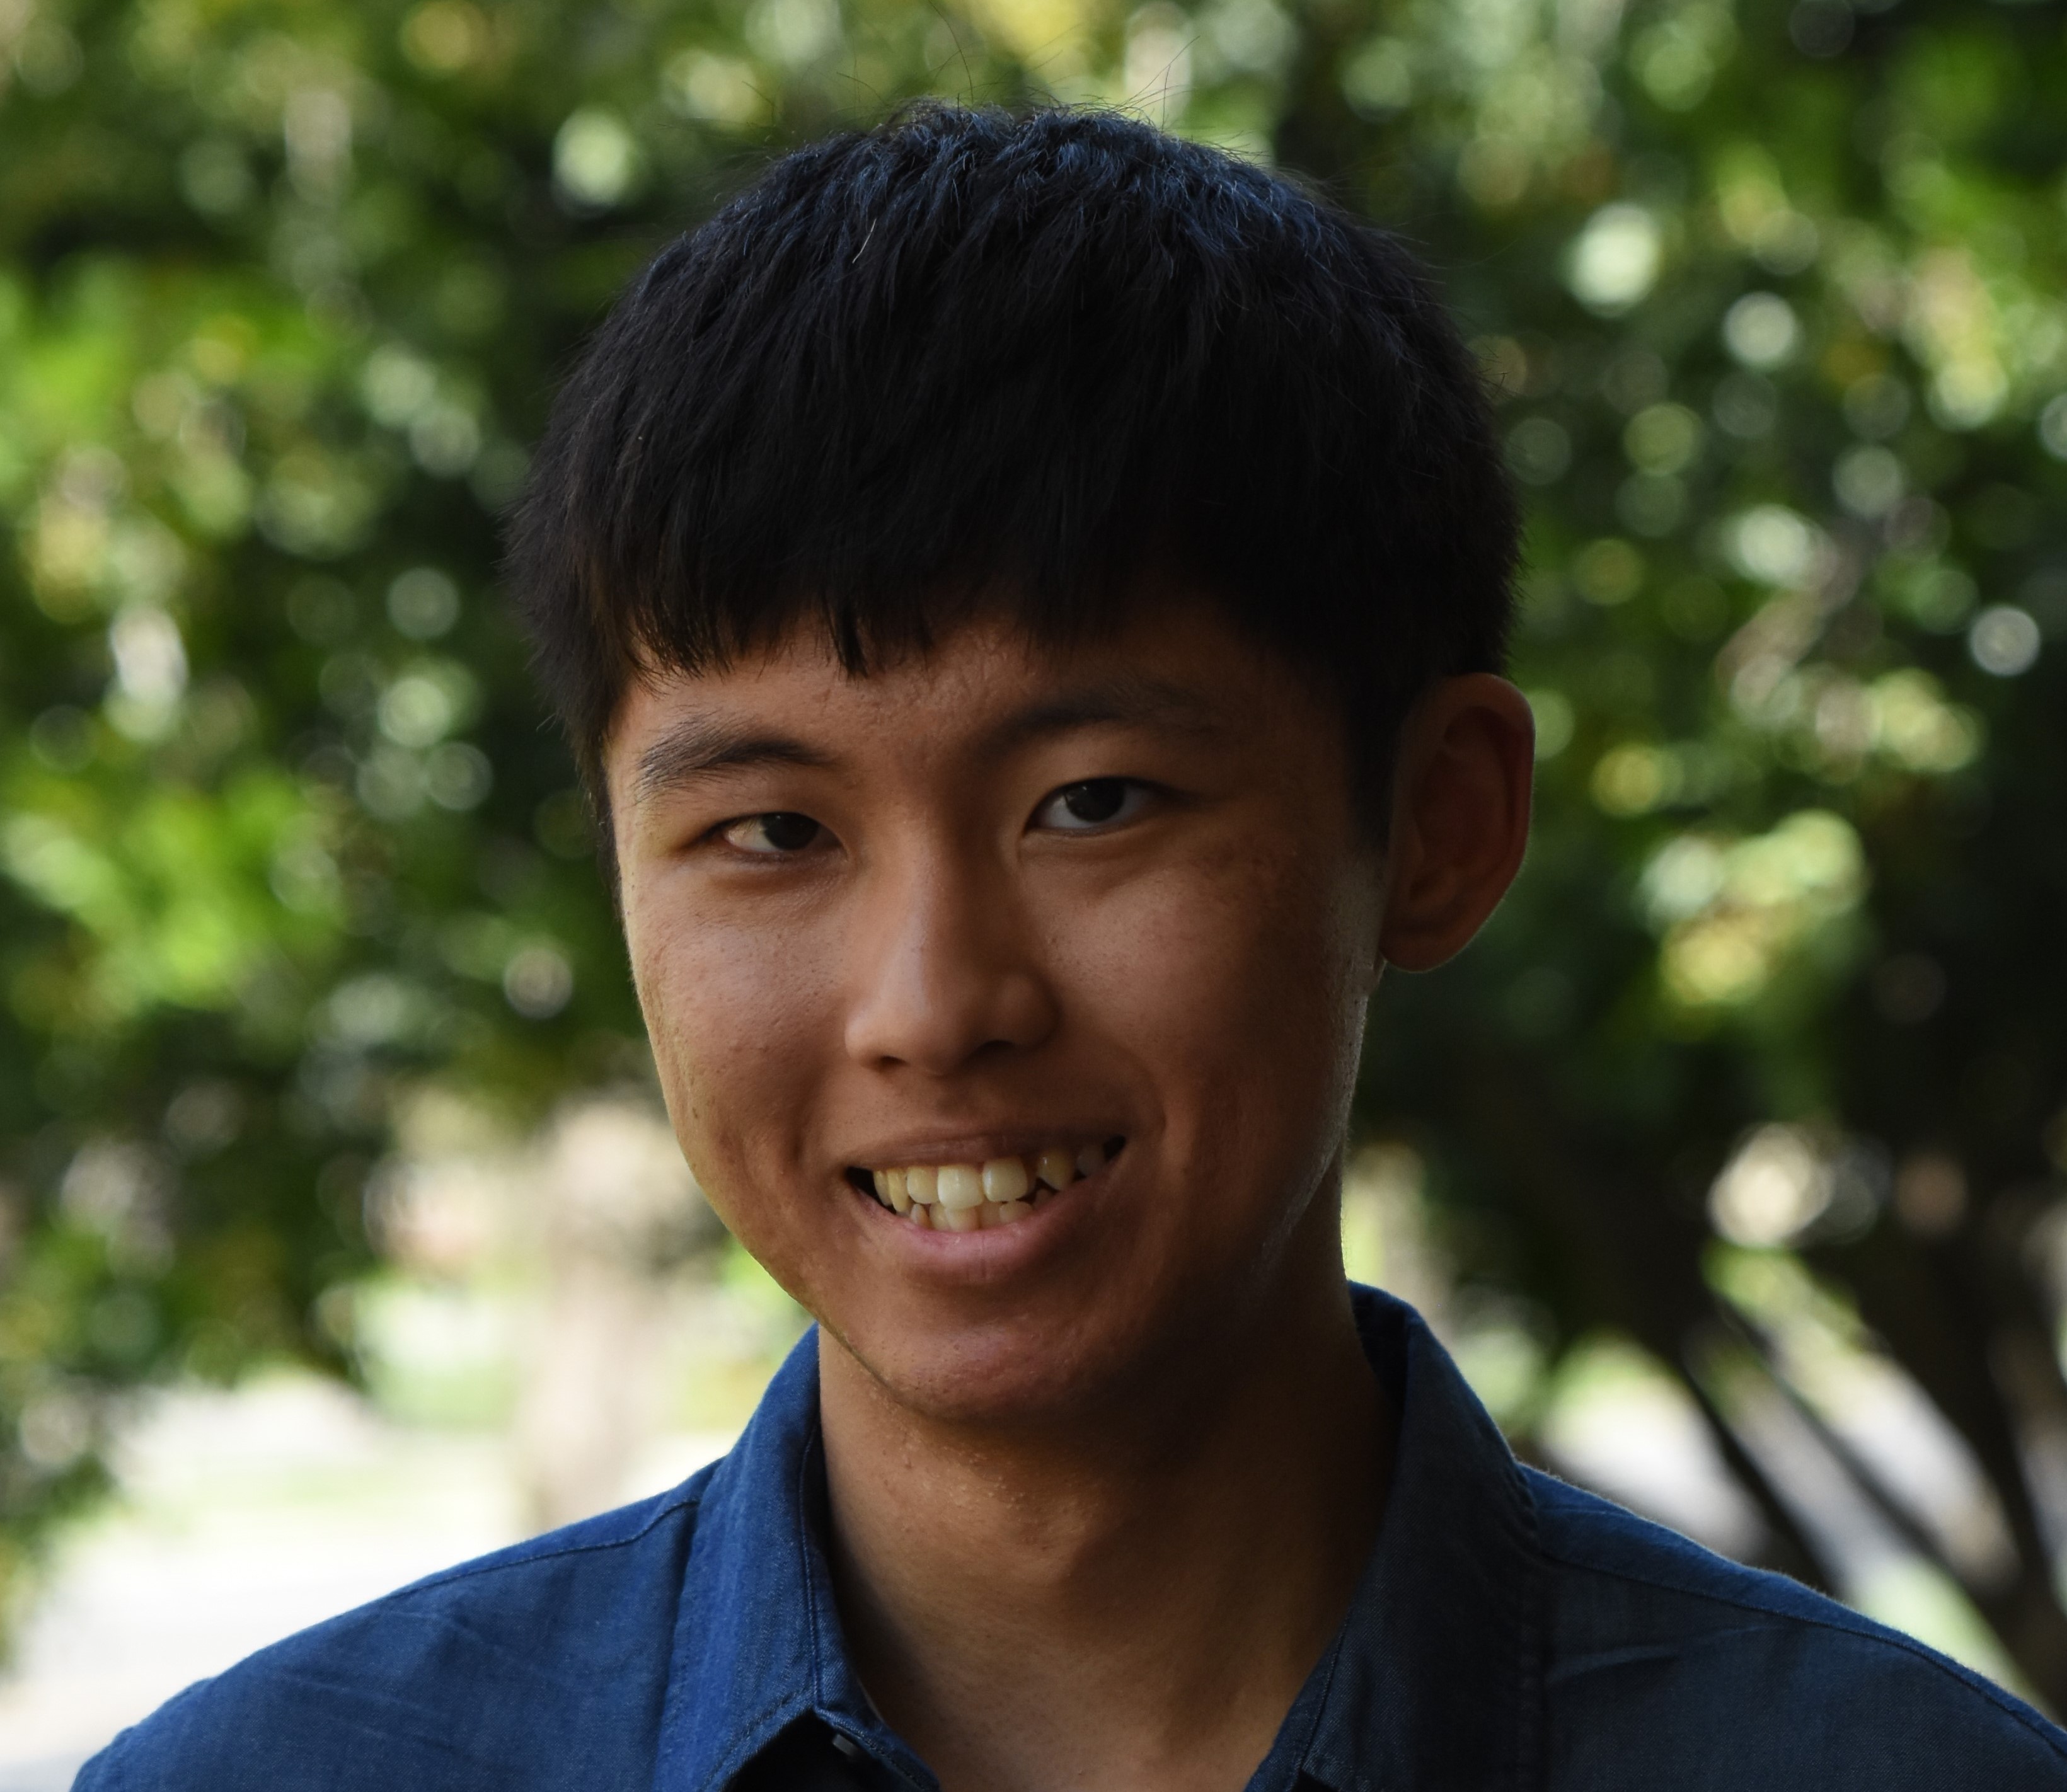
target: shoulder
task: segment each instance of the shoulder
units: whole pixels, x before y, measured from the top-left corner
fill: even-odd
[[[87,1763],[75,1792],[355,1792],[408,1786],[415,1792],[504,1792],[575,1783],[603,1787],[648,1783],[683,1576],[706,1473],[673,1491],[446,1571],[285,1640],[182,1693]]]
[[[1683,1790],[1817,1786],[1819,1792],[1976,1786],[1993,1792],[2067,1787],[2067,1735],[2003,1689],[1917,1642],[1783,1577],[1737,1565],[1595,1496],[1529,1470],[1551,1596],[1546,1685],[1554,1785],[1601,1789],[1671,1783]]]

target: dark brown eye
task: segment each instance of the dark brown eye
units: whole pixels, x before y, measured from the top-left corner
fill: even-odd
[[[1127,787],[1122,780],[1102,778],[1070,787],[1062,793],[1062,804],[1073,818],[1090,825],[1109,821],[1119,814],[1126,800]]]
[[[814,844],[822,832],[822,825],[806,815],[791,812],[775,812],[745,817],[728,825],[723,831],[725,841],[741,852],[770,856],[798,852]]]
[[[1135,780],[1117,777],[1086,780],[1062,788],[1045,801],[1034,818],[1038,825],[1062,831],[1083,831],[1131,818],[1148,797],[1147,789]]]

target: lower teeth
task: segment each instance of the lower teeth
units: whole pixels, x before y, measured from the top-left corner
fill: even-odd
[[[1053,1192],[1043,1189],[1029,1198],[1005,1203],[985,1202],[973,1207],[958,1209],[914,1204],[904,1217],[922,1228],[965,1232],[1015,1224],[1029,1217]]]

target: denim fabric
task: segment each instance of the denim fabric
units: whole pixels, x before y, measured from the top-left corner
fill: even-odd
[[[1387,1514],[1346,1620],[1293,1705],[1249,1792],[1708,1792],[2067,1789],[2067,1735],[1996,1688],[1923,1648],[1782,1579],[1739,1567],[1608,1503],[1518,1465],[1446,1355],[1411,1311],[1380,1293],[1358,1291],[1365,1345],[1397,1401],[1401,1427]],[[748,1787],[934,1788],[931,1772],[875,1713],[848,1660],[825,1563],[814,1337],[785,1364],[735,1450],[675,1491],[448,1571],[297,1636],[182,1693],[87,1764],[75,1785],[94,1792],[745,1792]]]

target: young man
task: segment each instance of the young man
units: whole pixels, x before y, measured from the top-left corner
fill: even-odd
[[[731,1456],[673,1493],[452,1571],[284,1643],[176,1701],[87,1767],[89,1788],[948,1788],[953,1792],[1982,1786],[2067,1786],[2067,1737],[1975,1676],[1787,1582],[1746,1571],[1521,1466],[1413,1314],[1343,1279],[1338,1184],[1366,1007],[1385,966],[1432,967],[1466,944],[1513,878],[1526,837],[1532,729],[1501,667],[1517,525],[1469,359],[1403,250],[1278,179],[1118,118],[928,111],[794,155],[648,270],[567,386],[520,521],[513,572],[606,829],[633,971],[682,1147],[726,1223],[818,1320]]]

